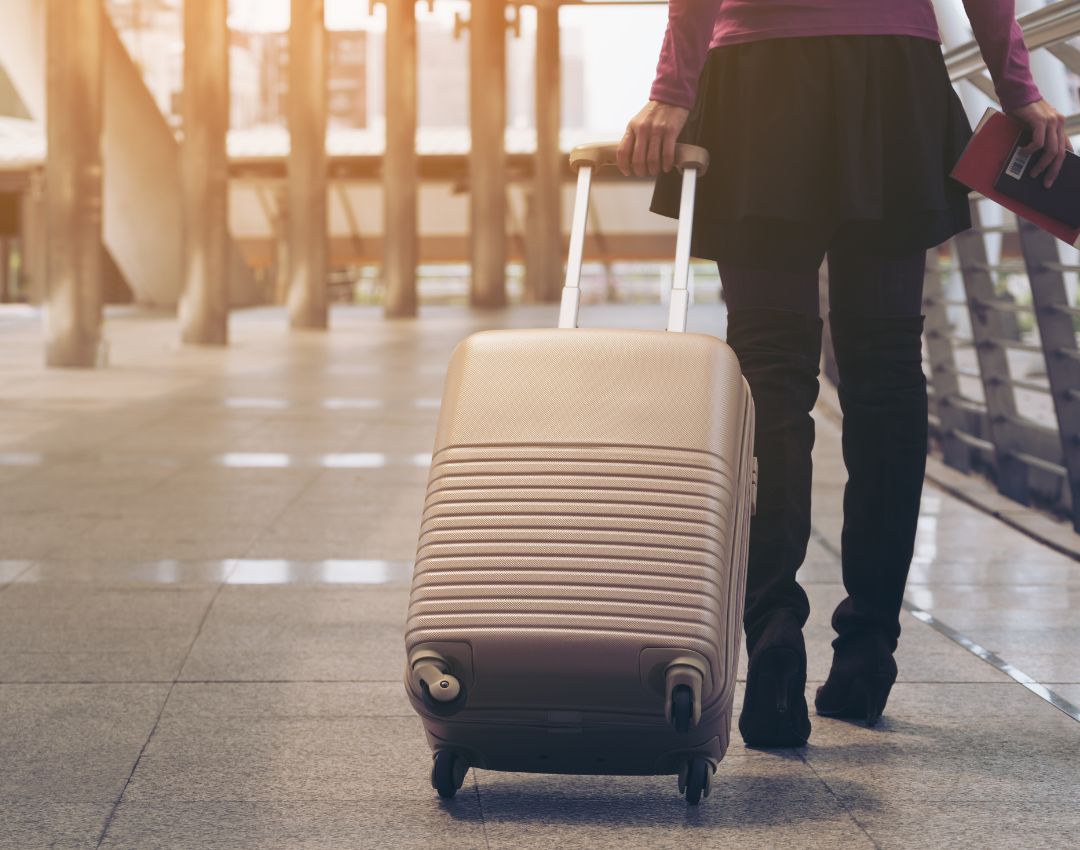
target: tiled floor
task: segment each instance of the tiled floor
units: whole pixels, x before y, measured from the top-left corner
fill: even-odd
[[[407,587],[446,359],[456,341],[481,327],[554,325],[555,307],[524,307],[490,315],[430,308],[419,321],[385,321],[376,310],[337,309],[330,333],[289,333],[280,310],[237,313],[228,349],[180,348],[170,317],[119,311],[109,319],[112,366],[97,372],[43,370],[37,316],[0,316],[0,832],[0,848],[543,848],[1066,847],[1080,835],[1080,723],[1035,693],[1050,689],[1067,705],[1080,703],[1080,566],[928,484],[899,657],[901,676],[877,730],[814,717],[810,746],[795,751],[753,752],[736,740],[703,806],[688,810],[669,778],[550,777],[474,772],[454,803],[440,803],[428,785],[429,752],[400,682]],[[841,595],[837,557],[843,472],[835,423],[821,415],[816,459],[815,534],[802,575],[815,608],[808,628],[811,688],[828,672],[829,612]],[[664,310],[636,307],[584,307],[584,324],[663,327]],[[722,332],[720,307],[694,305],[689,329]],[[973,653],[1012,665],[1012,677]]]

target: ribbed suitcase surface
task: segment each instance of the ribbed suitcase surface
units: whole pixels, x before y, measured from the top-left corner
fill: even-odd
[[[449,364],[422,519],[406,633],[407,652],[436,651],[465,688],[458,708],[447,713],[417,690],[410,669],[405,672],[411,701],[423,717],[433,749],[453,748],[474,765],[497,769],[599,773],[675,772],[690,752],[718,760],[726,749],[741,627],[746,531],[750,513],[752,405],[735,356],[721,340],[705,334],[613,329],[532,329],[478,332],[457,345]],[[707,666],[699,720],[689,732],[676,732],[665,716],[664,668],[687,653]]]

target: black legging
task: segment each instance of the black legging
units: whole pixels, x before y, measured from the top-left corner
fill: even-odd
[[[843,449],[849,477],[844,496],[843,573],[849,596],[833,616],[838,632],[876,627],[894,639],[899,629],[897,617],[910,561],[925,459],[926,395],[920,355],[921,315],[925,249],[900,254],[881,252],[852,225],[839,230],[829,246],[829,306],[840,378],[840,399],[844,412]],[[759,513],[752,522],[746,613],[748,631],[766,621],[773,610],[789,609],[804,623],[810,608],[794,575],[805,554],[810,531],[810,457],[814,430],[810,412],[817,394],[816,366],[820,352],[818,269],[750,268],[718,261],[725,300],[730,311],[729,340],[738,355],[758,407]]]
[[[828,250],[829,310],[835,314],[854,317],[917,316],[922,313],[922,292],[926,253],[922,248],[914,253],[887,255],[861,250],[856,233],[842,228]],[[748,268],[718,261],[725,303],[729,310],[752,307],[784,310],[815,316],[819,316],[818,269],[784,270]]]

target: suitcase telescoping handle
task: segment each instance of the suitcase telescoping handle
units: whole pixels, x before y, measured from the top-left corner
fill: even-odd
[[[559,316],[559,328],[577,328],[580,299],[580,281],[592,174],[595,169],[615,164],[618,143],[593,143],[575,147],[570,154],[570,168],[577,168],[577,188],[570,235],[569,254]],[[689,257],[696,184],[697,177],[707,170],[709,159],[708,150],[697,146],[677,143],[675,153],[675,165],[682,173],[682,183],[672,290],[667,330],[681,332],[685,330],[689,298],[687,289],[689,274]]]

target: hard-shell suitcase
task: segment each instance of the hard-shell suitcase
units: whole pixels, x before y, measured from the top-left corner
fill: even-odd
[[[470,766],[493,770],[597,774],[675,774],[688,802],[698,803],[728,745],[743,612],[748,529],[757,472],[752,453],[754,406],[734,352],[715,335],[685,332],[690,234],[696,177],[707,165],[706,150],[680,145],[677,152],[683,187],[668,330],[578,329],[579,282],[592,171],[614,161],[615,144],[579,146],[570,156],[579,176],[559,328],[482,331],[463,339],[452,353],[446,378],[422,517],[406,627],[406,688],[434,753],[431,782],[442,797],[452,797]]]

